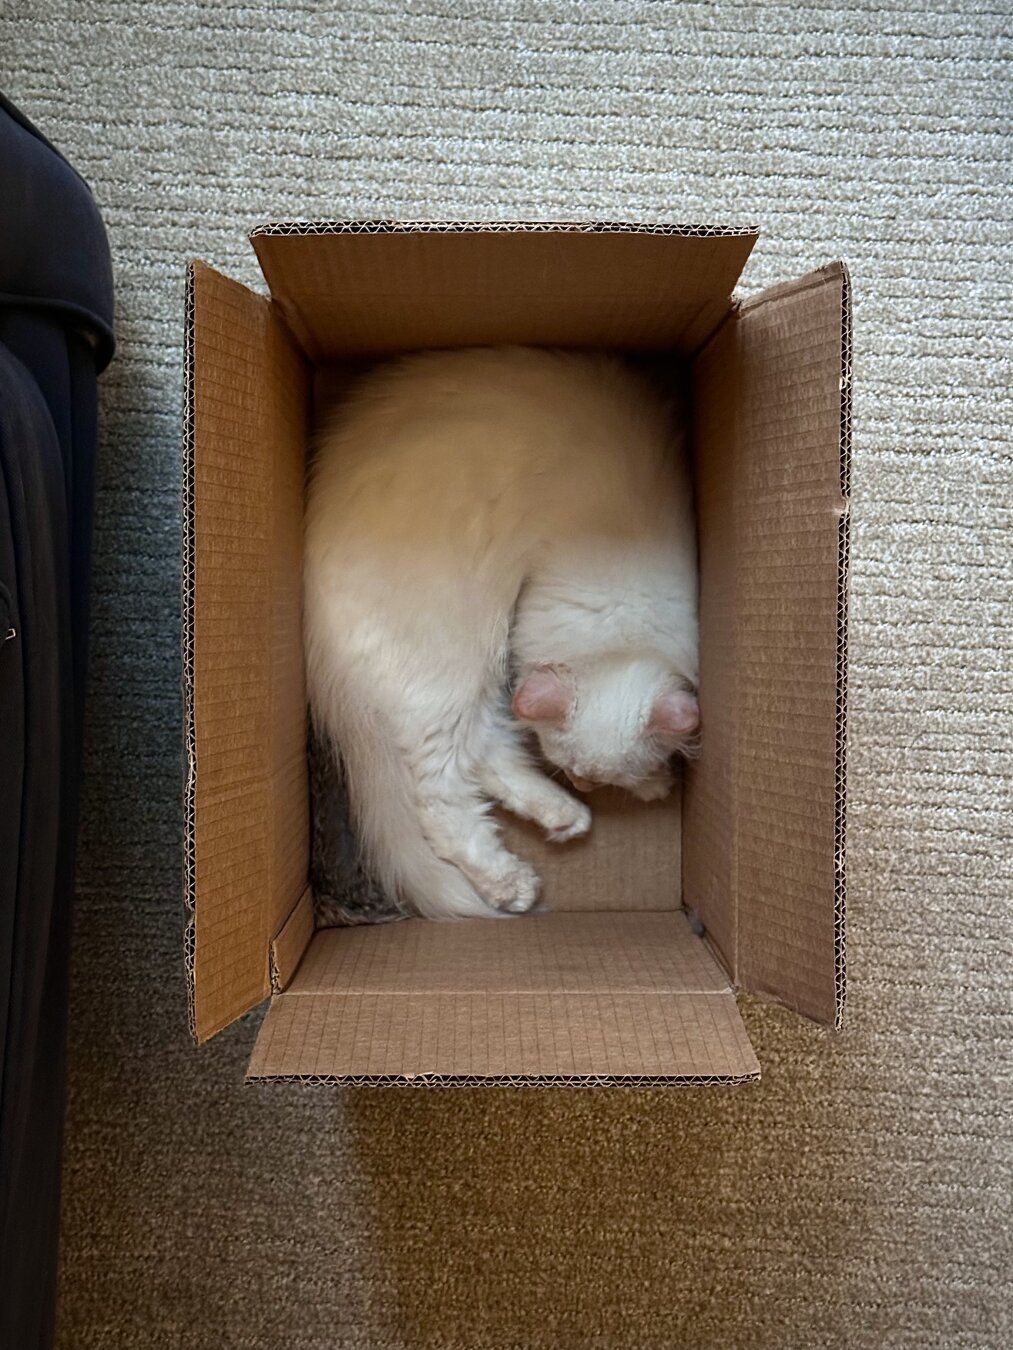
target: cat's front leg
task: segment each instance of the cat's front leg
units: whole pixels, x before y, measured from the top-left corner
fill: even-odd
[[[534,868],[513,854],[502,844],[495,823],[488,817],[486,805],[478,799],[449,801],[445,799],[430,799],[423,809],[423,828],[436,854],[460,870],[479,894],[491,907],[504,913],[520,913],[528,911],[536,904],[540,891],[540,880]]]
[[[511,744],[489,747],[485,763],[478,770],[479,781],[484,791],[514,814],[540,825],[551,842],[562,843],[585,835],[590,829],[592,818],[588,807],[531,765],[522,749]]]

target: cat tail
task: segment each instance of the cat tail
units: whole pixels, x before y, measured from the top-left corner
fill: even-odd
[[[415,786],[408,766],[380,712],[365,705],[363,699],[332,698],[324,716],[317,711],[318,726],[339,761],[343,763],[354,825],[365,865],[386,894],[397,899],[422,917],[433,919],[498,916],[498,912],[484,902],[457,867],[439,858],[422,831]],[[341,707],[356,707],[355,718],[341,716]]]

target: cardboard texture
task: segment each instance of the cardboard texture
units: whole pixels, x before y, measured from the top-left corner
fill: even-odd
[[[272,1003],[250,1064],[251,1078],[293,1074],[349,1082],[396,1077],[435,1080],[572,1080],[586,1075],[634,1080],[701,1078],[744,1080],[759,1072],[727,979],[680,913],[534,914],[525,924],[476,920],[443,926],[412,919],[395,925],[318,932],[292,986]]]
[[[586,799],[595,816],[591,834],[562,846],[547,842],[538,827],[503,812],[499,813],[505,844],[533,864],[541,876],[543,902],[554,911],[614,911],[621,895],[623,910],[635,911],[678,910],[681,906],[681,849],[682,829],[681,786],[678,782],[666,801],[644,804],[619,791],[599,789]],[[631,873],[630,858],[636,858],[636,871]]]
[[[308,372],[304,359],[268,300],[198,263],[192,270],[189,289],[191,374],[186,391],[188,434],[194,440],[187,461],[184,543],[186,710],[189,767],[186,825],[186,868],[193,1030],[203,1040],[270,993],[268,945],[306,885],[308,809],[305,763],[305,696],[301,648],[301,555],[304,455],[309,417]]]
[[[428,225],[378,230],[374,225],[344,227],[336,234],[325,225],[267,225],[251,236],[270,289],[306,349],[316,360],[385,355],[422,348],[513,343],[536,345],[632,347],[692,351],[717,324],[757,236],[754,229],[653,226],[618,231],[605,227],[507,225],[497,228]]]
[[[189,769],[186,804],[187,962],[194,1034],[202,1040],[274,991],[249,1067],[251,1078],[364,1083],[731,1083],[759,1073],[735,1004],[735,985],[771,996],[823,1022],[839,1022],[843,996],[844,705],[850,359],[847,276],[838,264],[737,307],[729,298],[756,231],[667,226],[465,225],[319,222],[266,226],[252,236],[273,296],[261,297],[197,263],[188,290],[184,520],[184,661]],[[555,850],[520,822],[506,821],[507,841],[537,862],[553,912],[511,920],[437,924],[415,921],[313,933],[308,847],[300,597],[304,454],[314,419],[362,361],[409,348],[494,341],[662,349],[691,354],[701,551],[703,753],[685,773],[684,797],[648,807],[614,794],[595,794],[592,838]]]
[[[839,538],[849,510],[841,456],[843,267],[836,265],[762,294],[732,315],[695,361],[695,433],[701,549],[701,706],[704,752],[687,774],[684,881],[686,902],[701,918],[737,983],[824,1022],[836,1023],[840,1015],[838,928],[838,730],[839,590],[843,583]]]

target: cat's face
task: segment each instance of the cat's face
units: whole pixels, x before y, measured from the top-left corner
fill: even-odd
[[[577,789],[585,792],[602,785],[618,786],[647,801],[665,798],[673,783],[670,762],[675,753],[692,753],[699,721],[697,699],[672,672],[656,661],[607,656],[581,666],[537,665],[521,682],[513,697],[513,713],[536,733],[545,759],[565,772]]]

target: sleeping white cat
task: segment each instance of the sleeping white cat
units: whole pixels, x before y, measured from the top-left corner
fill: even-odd
[[[319,446],[309,493],[305,568],[306,648],[310,702],[315,723],[343,757],[354,819],[367,863],[390,893],[421,915],[439,918],[525,911],[537,901],[536,872],[503,846],[489,808],[497,801],[561,842],[586,833],[592,823],[588,806],[537,768],[526,745],[534,731],[544,756],[582,790],[612,783],[648,800],[668,793],[671,755],[691,749],[698,722],[696,548],[685,456],[671,405],[646,378],[613,356],[512,348],[423,353],[377,368],[343,405]]]

